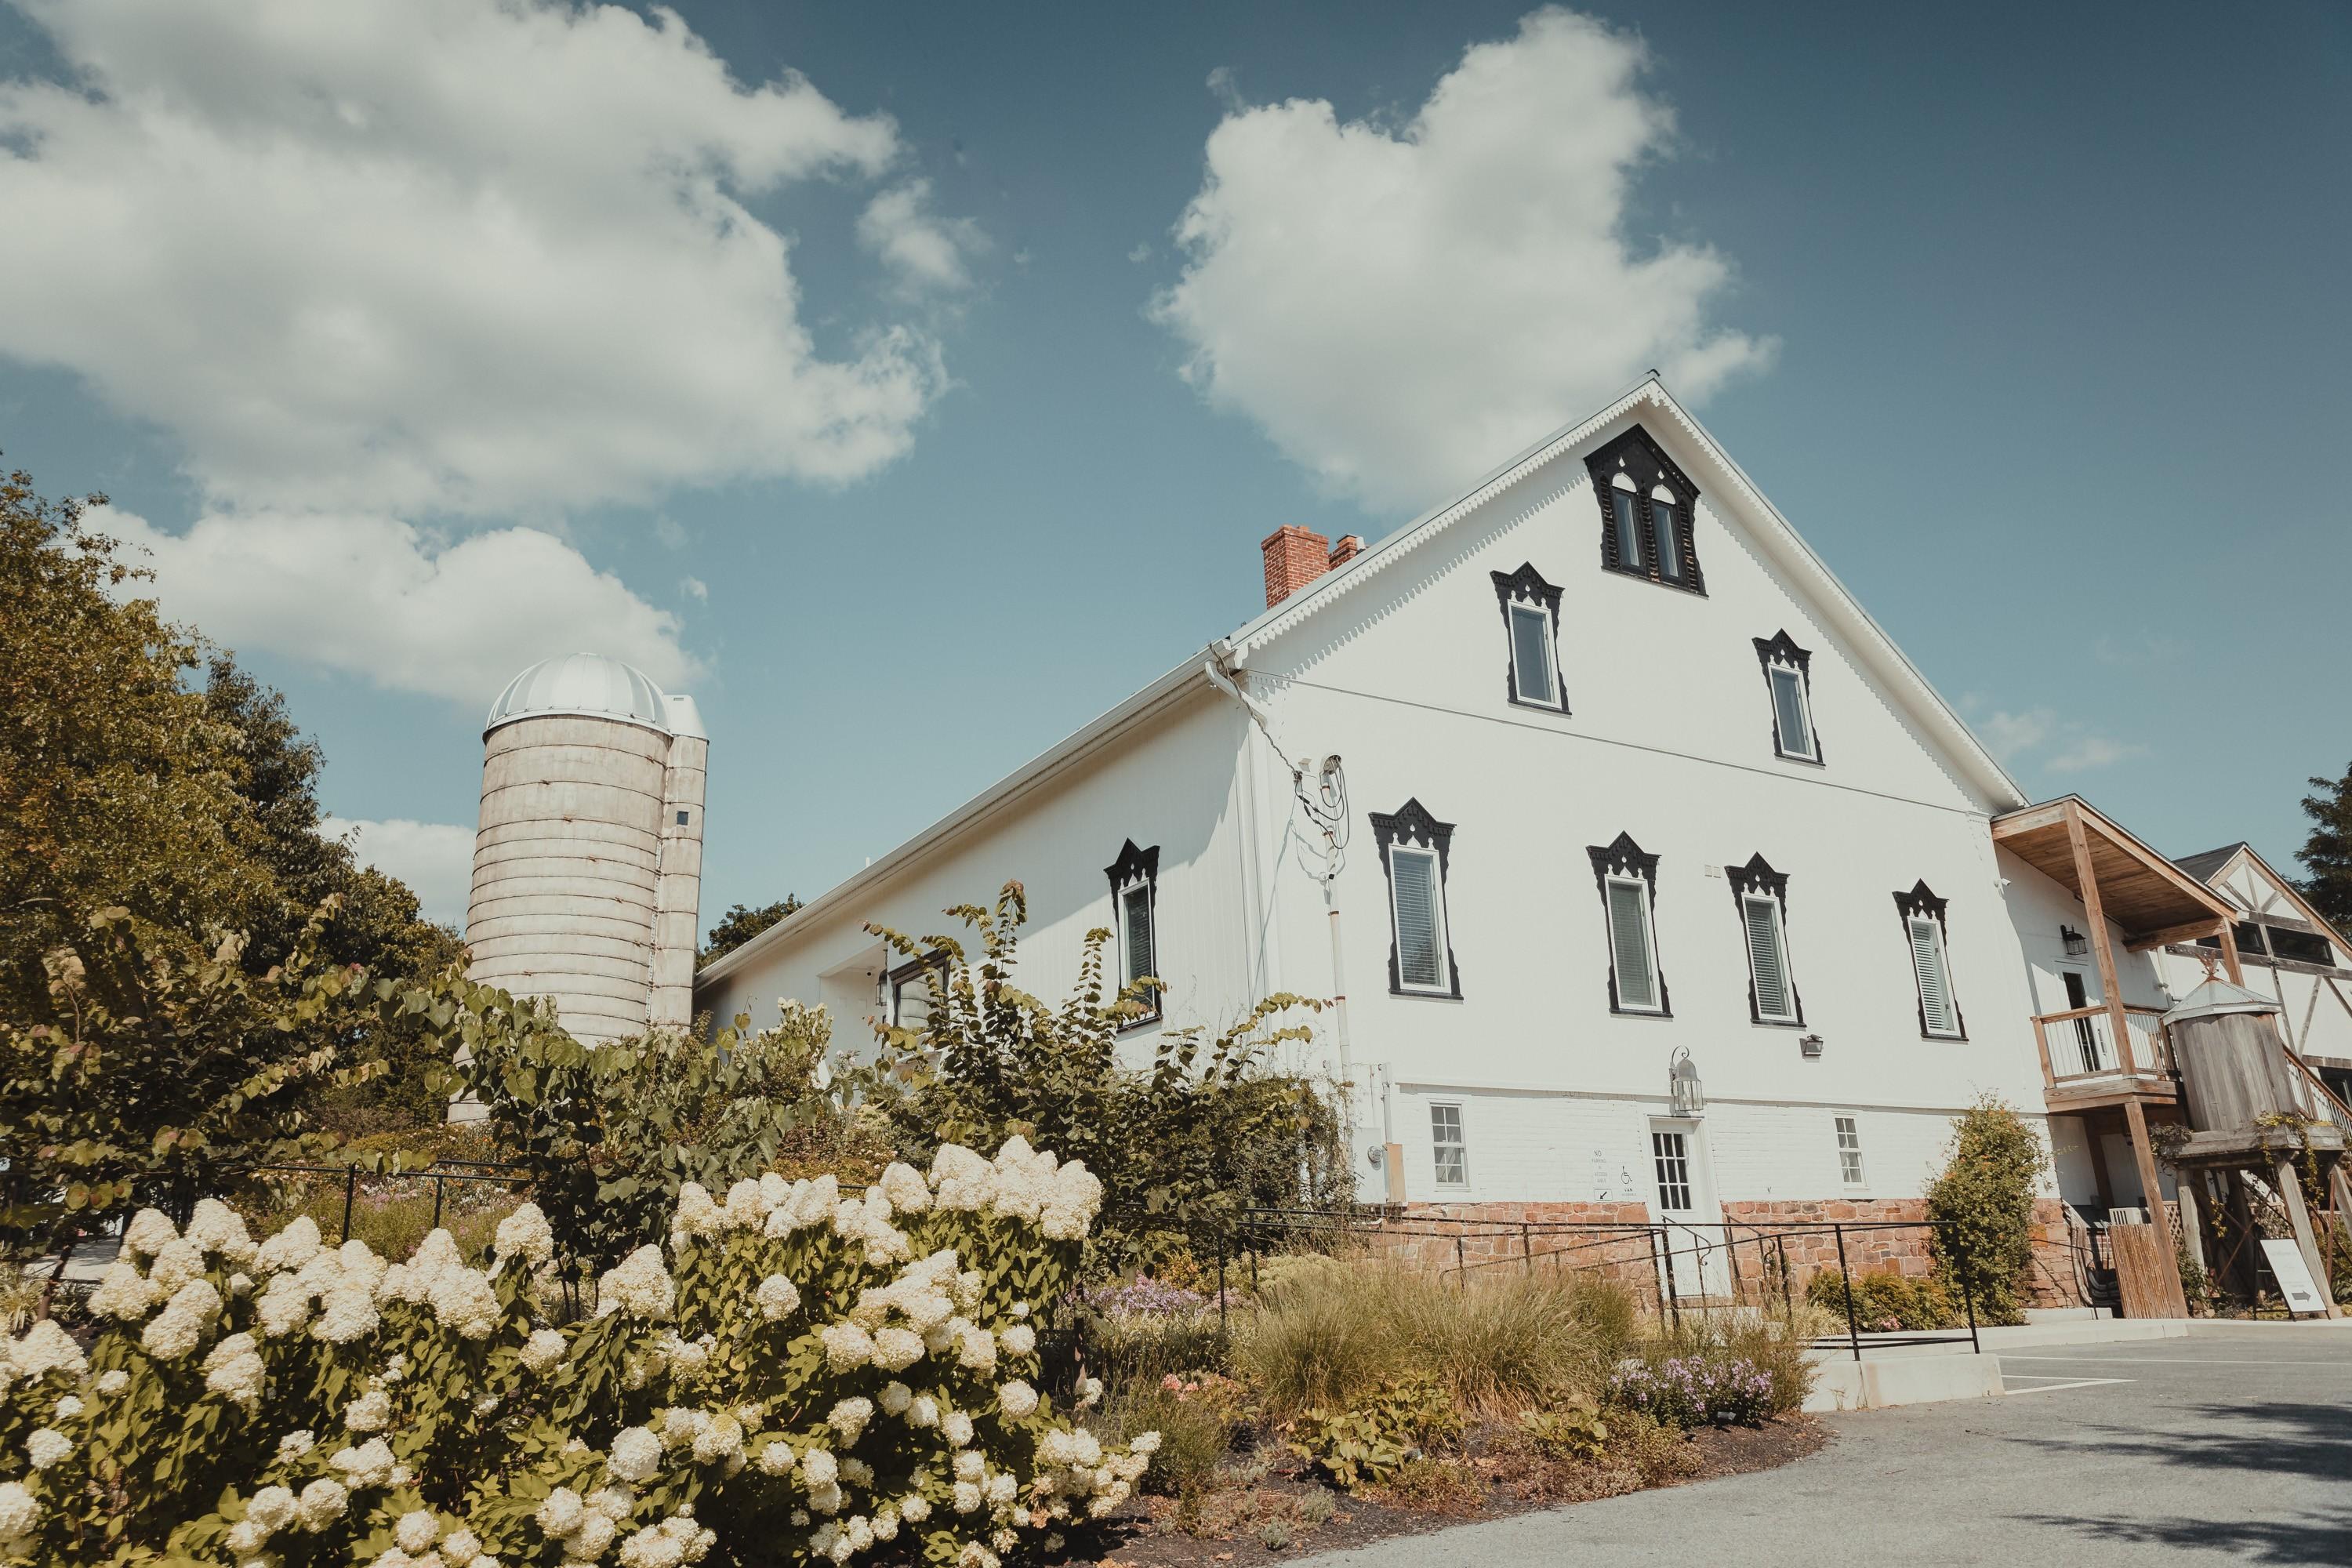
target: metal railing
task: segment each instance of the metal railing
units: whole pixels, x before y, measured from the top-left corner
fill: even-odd
[[[1883,1265],[1897,1256],[1887,1238],[1950,1229],[1947,1221],[1559,1221],[1488,1219],[1412,1213],[1396,1207],[1360,1207],[1340,1210],[1255,1209],[1244,1211],[1220,1237],[1217,1279],[1221,1320],[1229,1310],[1228,1266],[1246,1266],[1255,1291],[1261,1253],[1328,1247],[1345,1241],[1431,1265],[1439,1278],[1462,1282],[1491,1269],[1591,1269],[1632,1288],[1640,1304],[1680,1327],[1685,1312],[1701,1315],[1727,1309],[1777,1310],[1783,1321],[1793,1322],[1797,1295],[1829,1264],[1813,1254],[1834,1253],[1846,1333],[1811,1341],[1815,1348],[1843,1347],[1857,1360],[1869,1346],[1966,1342],[1980,1352],[1978,1318],[1965,1268],[1957,1270],[1965,1330],[1906,1330],[1864,1326],[1856,1297],[1853,1253]]]

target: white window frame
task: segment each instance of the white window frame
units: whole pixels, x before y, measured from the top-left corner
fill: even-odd
[[[1115,899],[1115,939],[1118,942],[1120,991],[1144,978],[1161,979],[1158,973],[1158,928],[1154,879],[1139,878],[1118,888]],[[1129,899],[1139,895],[1144,901],[1149,926],[1148,936],[1150,966],[1141,974],[1130,973]],[[1156,989],[1150,994],[1153,1016],[1159,1012],[1159,994]]]
[[[1654,893],[1649,879],[1612,871],[1604,878],[1604,887],[1624,886],[1636,890],[1638,909],[1642,918],[1652,994],[1650,1004],[1638,1005],[1626,1002],[1623,992],[1624,969],[1620,960],[1612,907],[1604,895],[1604,919],[1613,975],[1617,977],[1616,1012],[1643,1016],[1663,1016],[1665,1011],[1655,931]]]
[[[1818,763],[1820,752],[1815,742],[1806,674],[1801,669],[1776,662],[1767,664],[1768,689],[1772,693],[1774,726],[1780,754],[1788,759]],[[1784,680],[1792,694],[1800,730],[1792,741],[1781,721],[1779,689]]]
[[[1965,1039],[1954,989],[1943,922],[1929,914],[1906,915],[1906,959],[1913,968],[1915,987],[1918,992],[1923,1035],[1927,1038],[1952,1040]],[[1950,1016],[1949,1026],[1939,1030],[1928,1016],[1917,966],[1916,932],[1923,927],[1932,934],[1932,952],[1942,980],[1945,1003]]]
[[[1444,862],[1437,848],[1397,843],[1388,847],[1391,933],[1397,952],[1397,983],[1400,990],[1412,994],[1451,995],[1452,988],[1448,959],[1449,952]],[[1400,908],[1397,901],[1397,865],[1401,858],[1412,857],[1427,860],[1432,889],[1433,952],[1437,974],[1433,983],[1420,983],[1406,976]]]
[[[1514,601],[1506,605],[1509,638],[1513,698],[1516,702],[1546,710],[1558,710],[1563,707],[1555,625],[1550,611],[1543,605]],[[1524,616],[1537,622],[1539,632],[1538,645],[1545,661],[1545,675],[1551,690],[1548,696],[1530,695],[1526,689],[1519,657],[1517,618]]]
[[[1470,1185],[1467,1152],[1468,1144],[1466,1110],[1463,1102],[1456,1100],[1433,1100],[1429,1102],[1433,1182],[1443,1191],[1467,1191]],[[1440,1111],[1453,1111],[1458,1142],[1448,1144],[1437,1137],[1437,1122]],[[1447,1180],[1443,1152],[1449,1148],[1459,1151],[1459,1180]]]
[[[903,1012],[904,995],[910,985],[920,982],[929,996],[926,1016],[942,1003],[947,962],[944,954],[933,954],[901,966],[887,976],[889,1024],[893,1027],[909,1030],[918,1026],[906,1021]]]
[[[1747,954],[1750,976],[1751,995],[1755,996],[1757,1022],[1782,1026],[1801,1025],[1803,1021],[1797,1001],[1780,899],[1768,893],[1741,892],[1740,896],[1743,949]],[[1780,984],[1786,1011],[1769,1015],[1763,1008],[1762,990],[1755,970],[1755,953],[1747,921],[1748,908],[1761,904],[1769,910],[1772,939],[1780,971]]]
[[[1833,1138],[1838,1154],[1841,1186],[1852,1190],[1866,1190],[1869,1185],[1858,1129],[1858,1116],[1838,1115],[1832,1118]]]

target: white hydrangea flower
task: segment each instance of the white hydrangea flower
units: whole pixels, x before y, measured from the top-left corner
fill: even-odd
[[[668,1408],[659,1413],[660,1436],[665,1449],[688,1447],[709,1424],[709,1417],[699,1410],[680,1406]]]
[[[443,1270],[434,1282],[429,1297],[437,1323],[464,1339],[484,1339],[497,1330],[500,1316],[500,1306],[488,1273],[478,1269],[457,1267]]]
[[[970,1446],[973,1436],[973,1426],[971,1415],[959,1411],[944,1415],[941,1424],[942,1432],[951,1446],[960,1448]]]
[[[142,1347],[155,1360],[168,1362],[183,1359],[194,1350],[203,1334],[205,1321],[194,1313],[173,1307],[168,1307],[146,1324],[142,1335]]]
[[[428,1510],[416,1510],[400,1516],[394,1526],[394,1541],[400,1549],[414,1555],[431,1550],[440,1534],[437,1518]]]
[[[873,1415],[874,1406],[871,1401],[861,1396],[853,1396],[835,1403],[827,1417],[828,1425],[840,1434],[844,1443],[853,1445],[856,1442]]]
[[[494,1250],[500,1259],[516,1259],[533,1265],[542,1265],[552,1259],[555,1246],[551,1227],[540,1205],[526,1202],[507,1215],[498,1226],[494,1237]]]
[[[726,1216],[706,1188],[690,1181],[680,1187],[671,1229],[672,1246],[680,1246],[698,1238],[717,1239],[722,1236],[726,1227]]]
[[[835,1457],[829,1450],[813,1447],[801,1457],[800,1465],[803,1483],[813,1490],[835,1484],[838,1479],[838,1465]]]
[[[37,1320],[22,1337],[8,1344],[4,1361],[19,1375],[30,1381],[58,1371],[78,1377],[87,1374],[88,1360],[79,1345],[53,1318]]]
[[[113,1369],[100,1375],[96,1381],[95,1388],[100,1394],[110,1397],[119,1394],[130,1386],[130,1373],[124,1369]]]
[[[893,1508],[886,1504],[877,1510],[872,1519],[871,1527],[875,1540],[885,1542],[895,1541],[899,1530],[899,1517]]]
[[[929,1176],[937,1206],[944,1210],[974,1212],[987,1208],[992,1197],[995,1172],[989,1163],[969,1149],[950,1143],[941,1145],[935,1154]]]
[[[755,1293],[755,1300],[764,1319],[769,1321],[776,1321],[789,1315],[796,1310],[800,1302],[800,1293],[792,1280],[781,1274],[769,1275],[761,1281]]]
[[[645,1426],[634,1426],[619,1432],[613,1440],[607,1466],[614,1475],[627,1482],[641,1484],[652,1479],[660,1469],[664,1451],[660,1439]]]
[[[1038,1407],[1039,1396],[1034,1386],[1024,1381],[1013,1380],[1002,1384],[998,1391],[999,1408],[1004,1415],[1016,1420],[1025,1418]]]
[[[880,1396],[879,1402],[881,1409],[889,1415],[899,1416],[906,1414],[912,1402],[912,1392],[908,1385],[901,1382],[892,1381],[887,1384]]]
[[[885,1327],[872,1336],[875,1348],[872,1358],[875,1363],[890,1372],[902,1372],[926,1354],[925,1342],[921,1335],[903,1328]]]
[[[907,1414],[908,1424],[919,1428],[929,1428],[937,1426],[940,1417],[940,1410],[937,1400],[929,1394],[919,1394],[914,1398]]]
[[[307,1429],[299,1429],[289,1433],[280,1438],[277,1447],[277,1459],[282,1464],[290,1463],[308,1454],[315,1445],[314,1434]]]
[[[188,1283],[202,1278],[205,1270],[203,1250],[194,1243],[183,1237],[174,1237],[159,1249],[150,1267],[150,1279],[158,1290],[168,1296]]]
[[[151,1258],[171,1242],[179,1238],[178,1230],[163,1214],[152,1207],[139,1210],[124,1231],[122,1249],[134,1258]]]
[[[213,1348],[203,1363],[208,1390],[241,1406],[249,1415],[256,1409],[267,1388],[267,1373],[252,1334],[241,1331],[225,1338]]]
[[[34,1470],[46,1470],[59,1463],[71,1455],[75,1446],[70,1438],[52,1427],[37,1427],[28,1435],[25,1445],[28,1461]]]
[[[998,1342],[1005,1352],[1016,1357],[1026,1357],[1034,1352],[1035,1344],[1035,1333],[1034,1328],[1024,1322],[1017,1322],[998,1331]]]
[[[372,1489],[397,1483],[394,1479],[397,1467],[388,1446],[382,1437],[373,1437],[356,1447],[347,1447],[331,1455],[328,1461],[330,1467],[344,1473],[345,1483],[353,1489]]]
[[[318,1318],[310,1331],[314,1337],[330,1344],[352,1343],[374,1331],[381,1321],[371,1279],[363,1275],[337,1285],[323,1295]]]
[[[999,1471],[989,1475],[983,1485],[984,1495],[992,1507],[1002,1508],[1013,1500],[1018,1491],[1018,1479],[1010,1471]]]
[[[844,1505],[846,1494],[837,1480],[809,1489],[807,1500],[811,1509],[821,1514],[830,1515],[837,1512]]]
[[[979,1510],[983,1502],[982,1489],[975,1480],[958,1480],[952,1486],[952,1507],[957,1513],[971,1513]]]
[[[1089,1408],[1099,1403],[1103,1395],[1103,1384],[1099,1378],[1088,1377],[1082,1381],[1077,1404],[1080,1408]]]
[[[119,1258],[106,1268],[100,1284],[85,1303],[93,1314],[130,1321],[142,1318],[162,1294],[131,1262]]]
[[[260,1245],[252,1261],[257,1270],[267,1273],[302,1268],[324,1248],[317,1222],[308,1215],[298,1217]]]
[[[567,1540],[565,1550],[576,1560],[592,1563],[602,1557],[617,1536],[617,1526],[612,1518],[592,1510],[583,1518],[578,1529]]]
[[[829,1368],[836,1372],[845,1371],[869,1363],[875,1358],[875,1341],[863,1330],[852,1322],[841,1321],[829,1326],[821,1331],[819,1336],[824,1349]]]
[[[570,1535],[580,1527],[586,1511],[583,1498],[575,1490],[566,1486],[552,1490],[534,1512],[533,1521],[547,1536],[559,1539]]]
[[[870,1464],[855,1457],[842,1458],[839,1462],[840,1477],[845,1485],[870,1489],[874,1480],[874,1471]]]
[[[343,1424],[352,1431],[365,1434],[382,1431],[391,1423],[392,1408],[389,1393],[382,1389],[374,1389],[349,1401],[342,1410]]]
[[[671,1316],[676,1305],[676,1287],[663,1262],[660,1248],[648,1243],[603,1276],[599,1282],[598,1317],[619,1310],[648,1321],[665,1321]]]
[[[468,1568],[481,1559],[483,1554],[478,1536],[470,1529],[461,1526],[451,1530],[441,1541],[439,1549],[441,1557],[448,1568]]]
[[[561,1332],[552,1329],[541,1329],[533,1331],[518,1352],[518,1360],[526,1370],[536,1374],[545,1373],[562,1362],[568,1352],[568,1342]]]
[[[901,1518],[910,1523],[920,1524],[928,1520],[931,1512],[931,1506],[928,1500],[919,1494],[910,1493],[902,1498],[898,1504],[898,1511]]]
[[[295,1496],[289,1488],[282,1485],[271,1485],[258,1489],[247,1502],[246,1519],[257,1526],[265,1537],[284,1529],[295,1521],[297,1507]]]
[[[730,1186],[723,1206],[725,1221],[729,1228],[740,1230],[757,1230],[761,1226],[771,1205],[760,1182],[751,1177],[737,1181]]]
[[[908,1213],[923,1212],[932,1205],[932,1193],[922,1174],[906,1163],[894,1162],[884,1170],[877,1185],[895,1211]]]
[[[959,1363],[965,1368],[984,1373],[994,1372],[997,1360],[997,1347],[994,1336],[986,1330],[976,1326],[968,1326],[960,1336]]]
[[[215,1198],[200,1199],[194,1210],[184,1237],[205,1251],[221,1255],[239,1266],[254,1261],[257,1250],[241,1215]]]
[[[332,1479],[320,1478],[310,1482],[300,1493],[297,1506],[298,1521],[303,1530],[315,1532],[325,1529],[345,1514],[350,1495],[344,1486]]]
[[[1147,1456],[1156,1453],[1161,1445],[1161,1434],[1155,1430],[1139,1435],[1129,1442],[1129,1446],[1132,1453]]]
[[[976,1450],[965,1449],[955,1454],[952,1463],[952,1473],[957,1480],[979,1482],[982,1478],[986,1468],[986,1457]]]
[[[705,1423],[692,1439],[695,1461],[704,1464],[737,1461],[742,1457],[743,1433],[740,1423],[730,1415],[722,1414]]]
[[[362,1281],[372,1293],[389,1268],[388,1262],[363,1241],[352,1237],[341,1244],[335,1252],[340,1281]]]
[[[780,1476],[790,1472],[794,1467],[796,1458],[789,1444],[780,1437],[770,1440],[760,1451],[757,1459],[759,1468],[766,1475]]]
[[[20,1481],[0,1481],[0,1544],[19,1542],[31,1535],[39,1523],[43,1514],[42,1505]]]

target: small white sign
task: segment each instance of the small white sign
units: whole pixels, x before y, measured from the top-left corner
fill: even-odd
[[[2325,1316],[2327,1309],[2326,1300],[2318,1293],[2295,1240],[2265,1238],[2260,1242],[2265,1260],[2277,1281],[2291,1315],[2307,1313]]]

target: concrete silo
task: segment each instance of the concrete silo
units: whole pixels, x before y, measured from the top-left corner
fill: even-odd
[[[601,655],[577,654],[543,661],[520,673],[500,694],[487,718],[480,813],[467,930],[471,977],[516,994],[552,997],[567,1027],[584,1040],[625,1037],[654,1025],[690,1022],[701,864],[707,738],[691,698],[665,695],[643,671]]]

